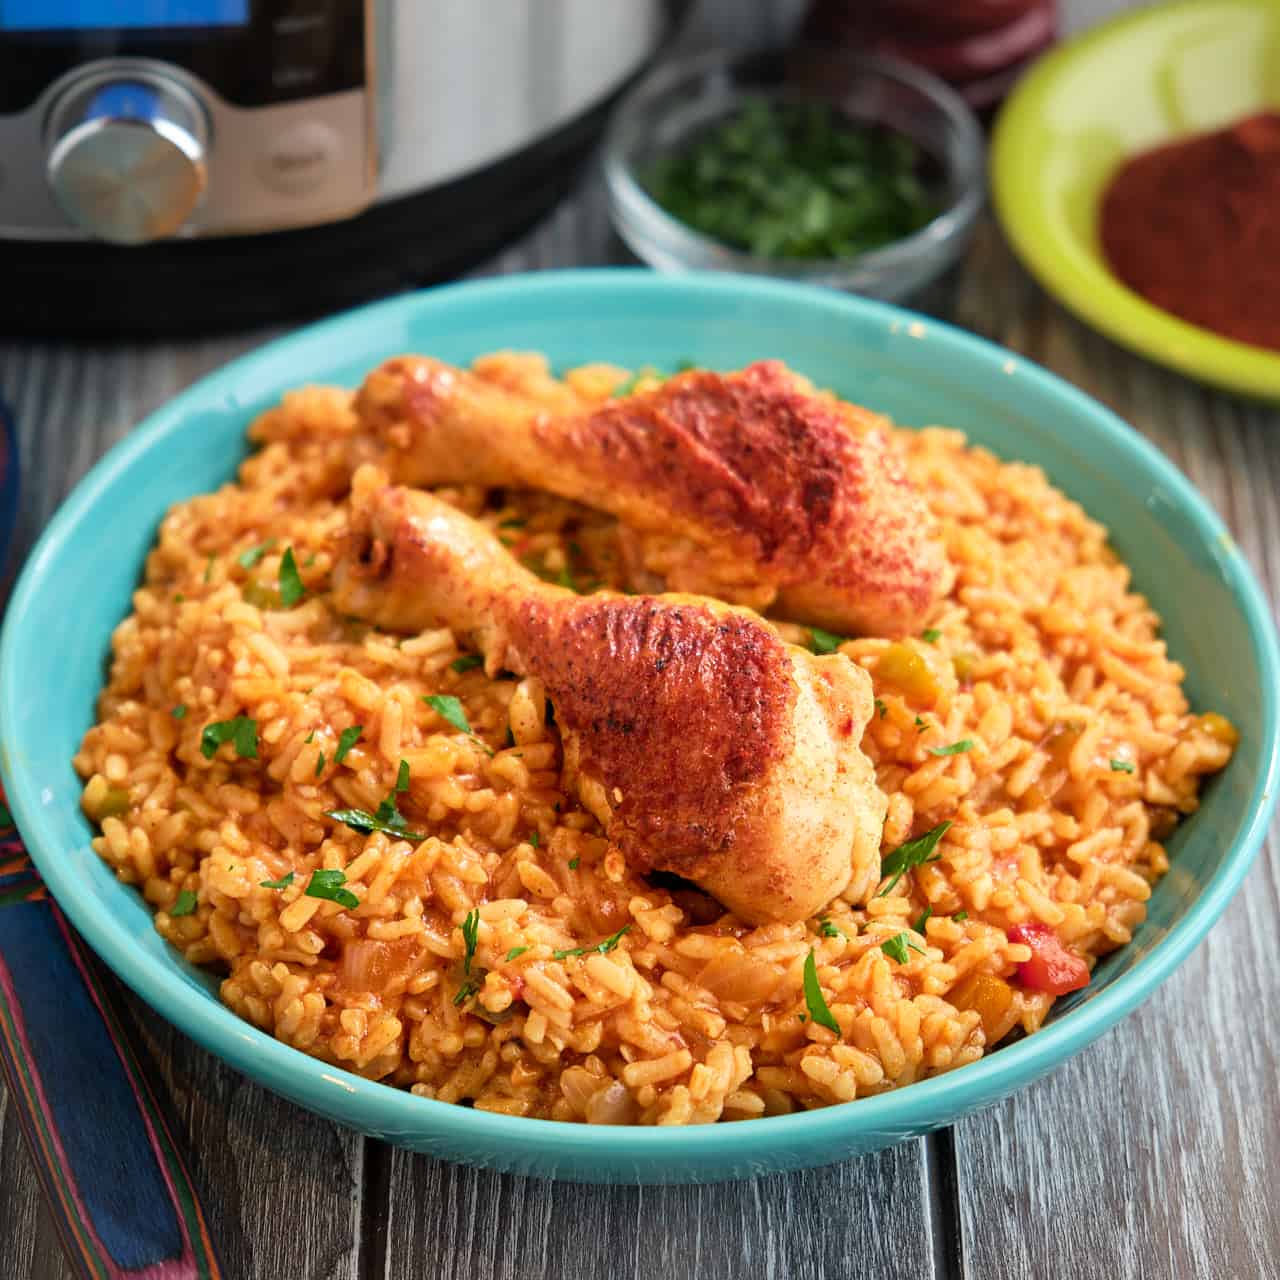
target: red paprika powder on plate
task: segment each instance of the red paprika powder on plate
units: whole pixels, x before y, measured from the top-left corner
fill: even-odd
[[[1280,111],[1250,116],[1230,128],[1168,144],[1130,158],[1112,179],[1102,198],[1100,232],[1104,257],[1117,278],[1152,303],[1182,319],[1241,342],[1280,350]]]

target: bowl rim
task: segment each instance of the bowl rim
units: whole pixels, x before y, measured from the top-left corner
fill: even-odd
[[[746,51],[714,50],[662,63],[626,94],[610,118],[602,149],[602,170],[618,224],[640,221],[646,234],[660,235],[681,258],[695,251],[724,263],[722,270],[779,276],[800,281],[828,279],[856,272],[886,272],[913,266],[931,247],[957,239],[973,224],[985,201],[984,147],[981,127],[969,106],[949,85],[929,72],[888,55],[848,52],[817,45],[802,45],[793,51],[812,53],[849,66],[852,70],[893,80],[919,91],[955,125],[961,136],[962,164],[956,172],[960,193],[922,227],[907,236],[849,258],[806,259],[759,256],[734,247],[695,228],[672,215],[649,194],[639,180],[629,159],[629,147],[651,122],[652,99],[682,82],[792,50],[761,48]]]
[[[1078,317],[1107,336],[1154,361],[1201,381],[1266,399],[1280,399],[1280,352],[1234,340],[1182,319],[1152,303],[1120,281],[1093,252],[1086,255],[1084,267],[1058,251],[1064,237],[1049,229],[1057,220],[1048,218],[1036,184],[1020,180],[1027,167],[1042,154],[1044,107],[1060,76],[1091,58],[1096,49],[1116,37],[1154,22],[1166,22],[1171,12],[1240,7],[1271,13],[1269,0],[1174,0],[1114,16],[1048,52],[1023,76],[998,113],[992,132],[989,163],[993,207],[1019,258],[1040,283]],[[1064,238],[1078,244],[1078,236]]]
[[[44,829],[41,787],[3,751],[0,761],[11,808],[43,880],[72,923],[114,972],[167,1020],[246,1076],[360,1130],[401,1138],[482,1140],[546,1159],[598,1156],[609,1147],[612,1161],[644,1166],[641,1181],[677,1168],[678,1159],[749,1165],[766,1143],[838,1141],[856,1134],[906,1134],[936,1127],[1027,1082],[1090,1043],[1150,995],[1200,942],[1240,884],[1266,834],[1280,779],[1280,654],[1266,597],[1239,549],[1223,564],[1223,574],[1246,621],[1261,671],[1263,724],[1260,777],[1249,800],[1247,824],[1220,866],[1177,923],[1125,972],[1092,997],[1025,1039],[943,1075],[849,1103],[742,1123],[660,1128],[598,1126],[489,1113],[415,1096],[311,1057],[240,1019],[212,995],[199,995],[173,964],[142,950],[112,926],[110,906],[73,875]],[[717,295],[728,303],[803,303],[840,320],[871,320],[886,331],[926,323],[929,333],[997,379],[1010,352],[951,325],[893,305],[785,281],[708,272],[669,277],[642,270],[609,268],[506,276],[410,293],[338,314],[267,343],[207,375],[154,411],[90,470],[64,501],[26,561],[0,633],[0,724],[16,723],[24,685],[16,656],[24,641],[23,616],[89,506],[148,453],[192,429],[188,408],[213,402],[236,411],[236,386],[276,361],[293,345],[352,327],[386,324],[423,307],[446,309],[459,296],[484,299],[496,307],[516,293],[528,299],[603,288],[640,299],[667,291]],[[1107,408],[1050,372],[1018,356],[1020,371],[1062,405],[1093,418],[1115,449],[1117,463],[1133,462],[1153,472],[1177,506],[1188,512],[1206,542],[1235,547],[1219,517],[1169,459]]]

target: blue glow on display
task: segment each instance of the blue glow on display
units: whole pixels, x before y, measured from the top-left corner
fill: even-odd
[[[0,30],[11,31],[238,26],[248,24],[250,0],[0,0]]]

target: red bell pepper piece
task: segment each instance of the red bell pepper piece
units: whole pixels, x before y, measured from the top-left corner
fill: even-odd
[[[1024,944],[1032,949],[1032,957],[1018,965],[1018,978],[1021,984],[1029,989],[1047,992],[1059,996],[1086,986],[1090,979],[1089,969],[1083,959],[1063,945],[1051,927],[1038,921],[1014,926],[1006,931],[1010,942]]]

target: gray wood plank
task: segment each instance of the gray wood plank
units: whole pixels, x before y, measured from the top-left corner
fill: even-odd
[[[963,1245],[969,1276],[1088,1277],[1142,1276],[1234,1280],[1272,1276],[1280,1253],[1280,1218],[1274,1208],[1280,1081],[1267,1007],[1274,1007],[1280,952],[1273,923],[1279,904],[1274,844],[1205,943],[1149,1003],[1097,1045],[1047,1079],[957,1129]]]
[[[1280,1219],[1268,1192],[1280,1170],[1280,1055],[1267,1011],[1280,993],[1280,943],[1274,921],[1280,904],[1280,854],[1273,838],[1210,938],[1142,1010],[1058,1073],[989,1112],[958,1125],[955,1140],[965,1274],[972,1276],[1063,1276],[1260,1277],[1273,1274],[1280,1251]],[[1280,596],[1280,412],[1200,386],[1138,358],[1073,320],[1031,283],[988,228],[971,261],[964,321],[1060,372],[1108,404],[1166,451],[1219,510],[1275,602]]]
[[[394,1242],[375,1275],[381,1280],[418,1280],[425,1259],[465,1259],[469,1274],[499,1280],[694,1280],[714,1276],[792,1280],[853,1280],[899,1274],[923,1277],[935,1275],[923,1143],[913,1141],[886,1152],[823,1169],[706,1187],[606,1188],[548,1182],[455,1167],[399,1151],[392,1152],[389,1236]]]
[[[301,1109],[244,1078],[202,1050],[131,995],[127,998],[130,1014],[164,1080],[169,1101],[189,1135],[193,1174],[205,1193],[205,1204],[228,1277],[296,1277],[300,1280],[354,1280],[360,1273],[360,1238],[364,1183],[364,1138]]]
[[[296,1277],[300,1280],[347,1280],[358,1273],[364,1178],[362,1137],[308,1114],[241,1078],[170,1027],[133,996],[122,994],[130,1017],[147,1045],[181,1129],[187,1135],[197,1180],[207,1193],[207,1213],[230,1277]],[[66,493],[97,458],[149,412],[199,376],[268,336],[260,334],[169,349],[71,349],[33,345],[8,349],[0,360],[0,391],[15,409],[26,494],[13,560],[17,562]],[[70,1277],[16,1125],[0,1105],[0,1234],[12,1244],[0,1274],[57,1280]]]
[[[9,563],[18,564],[69,491],[99,457],[152,411],[199,377],[275,334],[273,330],[182,346],[162,344],[149,347],[15,343],[0,345],[0,393],[12,410],[19,442],[22,500]]]
[[[0,1082],[0,1227],[3,1231],[5,1266],[12,1268],[11,1275],[39,1280],[65,1280],[70,1274],[66,1267],[52,1222],[29,1165],[25,1145],[16,1121],[8,1110],[6,1089]]]

